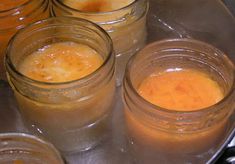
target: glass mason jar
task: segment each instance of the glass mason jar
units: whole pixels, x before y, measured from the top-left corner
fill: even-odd
[[[56,164],[64,164],[63,160],[58,152],[53,145],[37,137],[28,134],[20,133],[4,133],[0,134],[0,163],[3,164]]]
[[[114,73],[115,69],[115,57],[113,51],[111,39],[105,31],[95,24],[82,19],[64,17],[52,18],[40,21],[29,26],[17,33],[8,46],[6,58],[6,68],[9,82],[14,91],[20,111],[24,119],[26,126],[36,134],[43,135],[57,147],[62,151],[69,153],[88,150],[96,145],[105,138],[109,134],[110,126],[110,116],[113,103],[113,99],[115,92],[115,78]],[[44,82],[31,79],[22,74],[18,70],[18,64],[27,56],[41,48],[54,43],[69,41],[86,45],[94,49],[103,59],[103,64],[94,72],[80,79],[63,82]]]
[[[146,17],[149,5],[147,0],[136,0],[127,6],[113,11],[105,12],[86,12],[75,9],[71,6],[66,5],[64,0],[52,0],[52,9],[51,14],[55,16],[69,16],[78,17],[82,18],[87,19],[96,23],[106,30],[111,37],[114,45],[114,49],[116,54],[116,69],[117,83],[118,87],[121,84],[126,65],[127,62],[131,55],[132,55],[145,45],[146,37]]]
[[[14,34],[20,29],[33,22],[43,19],[47,18],[50,16],[49,7],[49,0],[19,0],[17,1],[7,1],[1,2],[0,7],[0,79],[2,79],[6,80],[6,78],[4,66],[4,61],[3,63],[6,48],[9,41]]]
[[[229,128],[229,118],[233,112],[235,106],[234,77],[234,65],[224,53],[208,44],[199,41],[188,39],[172,39],[152,43],[146,47],[133,57],[128,64],[123,84],[123,96],[125,107],[125,117],[127,130],[127,134],[131,153],[138,163],[147,163],[149,164],[158,162],[169,163],[206,163],[219,147],[223,138]],[[225,96],[221,101],[207,108],[201,109],[194,111],[180,111],[170,110],[160,107],[149,102],[139,95],[137,90],[139,86],[144,79],[154,72],[162,71],[175,68],[186,69],[194,69],[207,74],[215,81],[219,84]]]

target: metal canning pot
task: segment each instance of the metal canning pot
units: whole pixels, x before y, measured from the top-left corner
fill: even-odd
[[[234,56],[235,49],[234,45],[235,41],[235,19],[223,3],[219,0],[210,1],[204,0],[189,0],[185,1],[177,0],[162,0],[158,1],[154,0],[150,0],[150,9],[147,18],[147,25],[148,29],[147,44],[157,40],[169,38],[192,38],[210,43],[224,52],[235,62],[235,54]],[[93,150],[83,153],[65,156],[67,162],[73,164],[77,163],[82,164],[93,163],[97,164],[110,163],[114,164],[119,163],[129,164],[133,163],[133,159],[131,159],[126,148],[125,131],[123,124],[123,107],[120,94],[121,88],[119,87],[116,92],[116,103],[114,108],[112,126],[113,127],[112,136],[106,141],[96,146]],[[0,80],[0,132],[3,133],[11,131],[20,132],[27,132],[22,122],[19,114],[10,88],[6,82]],[[234,114],[231,118],[231,123],[227,131],[225,136],[221,141],[216,152],[208,159],[207,163],[220,163],[227,159],[233,160],[231,158],[234,154],[233,147],[235,142],[230,140],[233,139],[235,131],[235,117]],[[227,3],[229,0],[225,4],[230,5],[233,3]]]

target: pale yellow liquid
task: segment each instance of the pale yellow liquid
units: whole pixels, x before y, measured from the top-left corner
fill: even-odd
[[[60,43],[57,43],[49,45],[39,50],[28,56],[20,63],[19,67],[19,71],[28,77],[35,80],[46,82],[63,82],[70,81],[82,78],[90,74],[96,70],[102,65],[103,61],[102,57],[93,49],[86,45],[72,42],[64,42]]]

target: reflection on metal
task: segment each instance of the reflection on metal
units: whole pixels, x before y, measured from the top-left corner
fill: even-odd
[[[235,17],[235,1],[233,0],[223,0],[224,3],[228,8]]]

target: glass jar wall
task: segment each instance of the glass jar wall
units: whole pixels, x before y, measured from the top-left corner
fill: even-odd
[[[18,33],[9,45],[6,58],[6,67],[8,74],[8,79],[14,91],[19,107],[21,113],[24,119],[26,126],[36,134],[43,135],[58,147],[62,151],[71,153],[74,152],[87,150],[95,146],[109,134],[111,124],[110,119],[113,99],[115,92],[115,78],[114,73],[115,57],[113,52],[111,40],[106,32],[96,25],[85,20],[65,17],[60,17],[41,21],[31,25]],[[19,72],[19,63],[34,52],[39,50],[46,46],[58,43],[63,43],[70,42],[86,45],[98,53],[103,60],[102,65],[95,71],[85,77],[73,80],[61,82],[51,82],[39,81],[28,77]],[[63,60],[60,62],[69,62],[69,66],[72,62],[70,58]],[[64,71],[60,69],[55,68],[58,72]],[[52,54],[52,59],[55,54]],[[49,57],[47,60],[51,60]]]
[[[26,163],[35,164],[64,164],[64,162],[59,153],[52,144],[49,143],[37,137],[28,134],[22,133],[3,133],[5,134],[0,134],[0,163],[3,164],[22,164]]]
[[[127,67],[124,83],[124,88],[123,97],[125,105],[125,115],[130,151],[137,163],[156,163],[156,161],[160,163],[205,163],[216,151],[219,147],[220,142],[226,133],[230,123],[229,118],[234,111],[235,104],[234,101],[235,97],[234,86],[234,65],[221,51],[205,43],[189,39],[173,39],[153,43],[147,46],[131,59]],[[183,111],[168,109],[149,102],[141,96],[138,90],[142,82],[154,72],[160,73],[165,70],[170,71],[175,70],[180,71],[186,69],[193,69],[207,75],[221,87],[224,97],[221,101],[208,107],[192,111]],[[176,100],[174,96],[172,100]],[[169,83],[173,82],[174,78]]]

